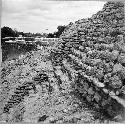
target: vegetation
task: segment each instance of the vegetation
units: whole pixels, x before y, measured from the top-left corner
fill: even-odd
[[[57,27],[58,31],[53,33],[49,33],[47,37],[50,38],[59,38],[59,37],[62,33],[66,27],[67,26],[59,26]]]
[[[9,51],[12,51],[13,48],[15,52],[16,49],[17,52],[16,53],[18,52],[17,47],[18,46],[11,46],[10,44],[6,44],[4,39],[2,38],[9,37],[13,37],[12,39],[12,40],[16,39],[14,37],[19,37],[17,36],[21,35],[25,37],[42,37],[53,38],[57,38],[61,35],[64,30],[66,26],[59,26],[57,27],[58,31],[53,33],[45,34],[47,33],[35,33],[27,32],[29,33],[21,32],[20,32],[15,29],[10,28],[10,27],[5,26],[1,28],[1,38],[2,52],[2,59],[3,61],[7,59],[7,55],[11,52]],[[23,48],[25,48],[24,46]],[[25,51],[24,49],[23,51]],[[22,50],[22,47],[21,48]]]
[[[18,36],[17,31],[12,29],[9,27],[3,26],[5,27],[1,28],[1,38],[8,37],[14,37]]]
[[[43,33],[35,33],[27,32],[29,33],[21,32],[20,32],[15,29],[10,28],[10,27],[5,26],[1,28],[1,38],[10,37],[19,37],[17,36],[21,35],[25,37],[34,37],[38,36],[52,38],[56,37],[57,38],[60,36],[66,27],[67,26],[59,26],[57,27],[58,31],[56,32],[47,34],[45,33],[41,34]]]

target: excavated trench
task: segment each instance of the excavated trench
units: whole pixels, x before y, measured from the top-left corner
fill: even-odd
[[[35,51],[27,55],[23,60],[19,60],[11,63],[10,62],[5,64],[2,72],[4,72],[5,73],[2,78],[3,80],[2,79],[3,84],[1,84],[2,88],[1,95],[2,101],[1,99],[1,104],[3,104],[3,106],[1,106],[1,110],[3,110],[0,115],[2,115],[0,117],[2,122],[34,122],[55,123],[59,123],[57,122],[66,123],[74,123],[78,122],[85,123],[94,123],[94,122],[98,123],[103,122],[107,122],[108,119],[104,119],[104,115],[100,114],[100,112],[95,109],[86,101],[84,97],[81,97],[81,94],[73,89],[72,84],[72,82],[69,75],[64,67],[65,66],[60,66],[61,62],[60,64],[56,62],[56,66],[53,62],[53,56],[50,63],[49,56],[50,58],[50,54],[46,53],[41,50],[42,51]],[[9,71],[10,68],[10,72],[11,76],[6,75],[5,70]],[[24,82],[20,82],[21,78],[26,80]],[[30,67],[28,67],[28,63],[24,63],[24,62],[29,61]],[[21,71],[21,66],[25,66],[29,69],[24,68],[23,67]],[[15,83],[13,77],[14,78],[17,77],[19,78],[16,78],[16,82]],[[18,72],[15,73],[14,71],[17,71],[18,68]],[[37,57],[42,59],[36,59]],[[8,93],[8,98],[6,94],[6,93]],[[79,82],[81,81],[76,80]],[[18,61],[19,65],[17,63]],[[17,84],[11,84],[13,83]],[[76,78],[79,79],[81,78]],[[22,77],[21,76],[22,73]]]
[[[83,92],[85,92],[84,88],[91,87],[97,89],[92,83],[88,82],[88,80],[84,78],[77,72],[71,73],[70,74],[69,69],[74,72],[66,62],[61,62],[59,58],[62,53],[53,53],[53,50],[49,53],[46,47],[46,50],[32,51],[34,52],[29,53],[23,58],[19,60],[15,60],[11,62],[9,61],[3,64],[2,74],[1,95],[1,110],[0,118],[2,122],[30,122],[37,123],[35,122],[54,123],[106,123],[114,121],[114,120],[111,121],[112,117],[107,113],[106,108],[100,109],[99,101],[98,97],[96,98],[97,102],[89,102],[89,96],[91,101],[91,96],[87,92],[83,96]],[[122,108],[117,104],[118,108],[113,111],[118,111],[116,110]],[[71,66],[72,61],[67,59]],[[103,91],[98,90],[98,94]],[[81,82],[84,83],[84,87],[81,84]],[[80,68],[76,67],[78,72],[79,69]],[[120,114],[115,113],[115,116]],[[122,110],[119,112],[123,113]],[[89,92],[92,94],[92,91]],[[63,53],[63,57],[65,56]],[[116,119],[117,120],[120,118]],[[116,102],[115,103],[116,106]]]
[[[51,123],[92,123],[112,123],[119,122],[124,123],[125,105],[125,44],[124,17],[124,11],[123,13],[124,4],[120,2],[109,2],[104,5],[103,10],[94,15],[90,18],[77,21],[68,25],[60,37],[59,41],[55,44],[53,46],[49,46],[41,50],[33,51],[28,53],[22,58],[9,61],[9,60],[2,63],[1,79],[0,90],[0,121],[5,122],[32,122],[34,123],[38,122]]]

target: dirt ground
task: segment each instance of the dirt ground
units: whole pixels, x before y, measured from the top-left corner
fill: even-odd
[[[0,88],[1,95],[0,100],[0,110],[1,108],[0,117],[0,121],[3,122],[15,122],[46,123],[73,123],[82,124],[86,123],[87,124],[91,123],[92,124],[111,123],[115,123],[116,122],[112,122],[107,119],[102,119],[101,121],[101,118],[103,118],[100,113],[94,110],[89,106],[87,105],[86,101],[80,100],[73,91],[73,90],[70,84],[72,83],[68,77],[68,75],[63,73],[61,70],[61,66],[59,66],[53,67],[50,54],[51,48],[49,47],[47,48],[35,51],[28,53],[24,56],[19,59],[8,61],[2,63],[2,67],[1,80],[2,80]],[[62,80],[62,84],[59,84],[58,75],[60,76]]]

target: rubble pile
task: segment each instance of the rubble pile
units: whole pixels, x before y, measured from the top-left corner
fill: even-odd
[[[17,59],[6,61],[2,63],[1,77],[0,88],[0,121],[5,122],[28,122],[37,123],[37,122],[50,123],[103,123],[101,119],[106,119],[103,117],[108,117],[108,118],[121,121],[124,117],[125,99],[125,40],[124,13],[124,4],[121,2],[107,2],[101,11],[91,17],[91,18],[79,20],[74,23],[70,23],[66,28],[60,37],[60,39],[52,46],[47,46],[38,50],[27,53],[23,56],[21,56]],[[108,119],[104,122],[107,123]]]
[[[19,122],[23,120],[23,116],[25,112],[25,106],[24,101],[26,97],[33,93],[36,94],[37,92],[37,87],[43,85],[45,91],[43,92],[46,92],[48,88],[45,87],[51,87],[49,82],[48,81],[50,76],[48,75],[48,71],[53,72],[49,58],[50,57],[48,52],[46,51],[48,50],[44,50],[42,51],[32,51],[28,53],[24,56],[19,59],[8,61],[4,61],[6,62],[2,63],[1,77],[0,90],[0,114],[0,122],[1,120],[3,115],[5,114],[5,120],[9,122]],[[10,116],[11,117],[6,117],[6,116]],[[48,61],[48,62],[45,61],[49,60]]]
[[[125,92],[125,38],[124,15],[124,4],[121,2],[108,2],[104,5],[103,9],[95,14],[91,18],[83,19],[79,20],[74,23],[70,23],[65,29],[60,38],[62,40],[58,46],[58,50],[53,52],[53,63],[55,62],[56,64],[52,66],[57,66],[57,62],[59,63],[58,65],[64,68],[65,72],[69,77],[71,81],[71,86],[75,89],[76,93],[80,94],[81,98],[85,98],[92,106],[101,111],[105,113],[112,118],[119,114],[123,115],[123,111],[125,106],[125,98],[124,100]]]
[[[39,122],[48,123],[70,123],[74,122],[75,123],[79,121],[88,123],[90,122],[94,122],[95,120],[93,117],[92,110],[87,109],[87,107],[85,103],[81,103],[79,99],[71,93],[72,89],[70,84],[71,84],[68,74],[65,73],[65,69],[57,63],[59,65],[54,65],[53,60],[51,60],[50,55],[50,50],[51,49],[47,48],[46,49],[34,51],[28,53],[24,56],[17,60],[6,61],[2,66],[3,67],[1,77],[2,75],[2,81],[0,85],[1,94],[0,95],[1,100],[0,103],[1,104],[0,109],[1,107],[0,114],[0,122],[24,122],[35,123]],[[86,110],[83,109],[86,108]]]

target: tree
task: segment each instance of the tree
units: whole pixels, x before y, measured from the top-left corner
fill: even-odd
[[[16,37],[17,36],[17,32],[16,32],[10,28],[8,27],[3,26],[5,27],[1,28],[1,38],[8,37]]]
[[[62,33],[66,27],[67,26],[59,26],[57,27],[58,31],[56,33],[56,37],[59,37]]]
[[[50,33],[49,33],[47,37],[50,38],[54,38],[54,34]]]
[[[66,27],[67,26],[59,26],[57,27],[58,31],[57,32],[51,33],[48,34],[48,38],[55,38],[53,37],[58,38],[59,38],[59,37],[62,33]]]

